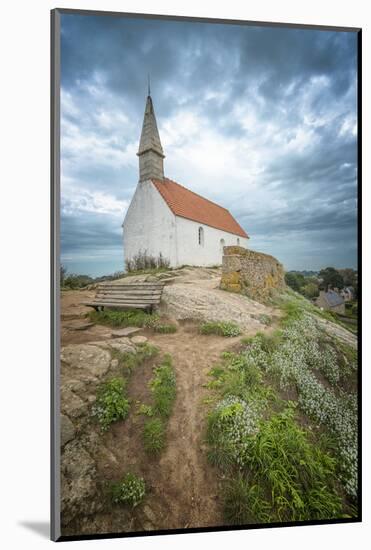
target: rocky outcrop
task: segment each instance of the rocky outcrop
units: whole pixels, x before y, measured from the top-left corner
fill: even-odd
[[[61,471],[61,508],[62,526],[66,527],[78,516],[87,517],[99,511],[102,507],[102,500],[97,480],[96,461],[95,456],[98,449],[102,452],[101,435],[98,427],[91,419],[91,408],[95,400],[98,386],[104,379],[117,375],[118,360],[111,357],[110,348],[115,349],[121,352],[136,353],[136,346],[127,338],[117,338],[110,341],[95,342],[87,344],[73,344],[63,347],[61,351],[61,413],[60,417]]]
[[[262,330],[268,319],[272,319],[275,314],[273,309],[239,294],[222,292],[219,287],[220,277],[216,279],[201,281],[197,283],[179,283],[165,286],[160,307],[160,313],[172,319],[180,320],[213,321],[232,321],[240,325],[243,330],[248,331]]]
[[[221,281],[220,286],[221,289],[243,294],[254,300],[261,302],[267,302],[276,292],[285,289],[284,271],[283,266],[272,256],[237,246],[226,246],[224,250]]]

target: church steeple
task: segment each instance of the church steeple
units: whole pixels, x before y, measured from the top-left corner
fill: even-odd
[[[154,178],[155,179],[163,179],[164,177],[163,159],[165,158],[162,147],[156,121],[152,99],[150,93],[150,88],[148,83],[148,92],[140,141],[138,153],[137,154],[139,158],[139,181],[143,181]]]

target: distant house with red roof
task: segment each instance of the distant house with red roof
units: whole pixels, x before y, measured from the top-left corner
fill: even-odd
[[[158,130],[151,96],[148,95],[146,105],[138,153],[139,161],[139,182],[126,214],[123,224],[124,255],[126,263],[142,252],[155,257],[161,255],[168,260],[172,268],[183,265],[212,266],[221,264],[224,246],[238,245],[247,248],[249,236],[227,209],[205,198],[174,181],[164,177],[163,159],[165,159]]]

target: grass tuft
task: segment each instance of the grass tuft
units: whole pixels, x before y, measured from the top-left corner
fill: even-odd
[[[241,334],[241,329],[236,323],[227,321],[219,321],[217,322],[211,321],[205,322],[201,324],[199,329],[201,334],[210,335],[212,334],[227,337],[233,337],[237,336]]]
[[[164,324],[158,323],[153,326],[155,332],[163,334],[169,334],[177,332],[177,327],[175,324],[171,323]]]
[[[110,352],[112,359],[118,359],[119,368],[121,368],[125,374],[130,374],[133,370],[141,365],[147,360],[152,358],[158,355],[159,350],[156,346],[146,343],[137,346],[136,353],[132,352],[122,352],[115,348],[110,348]]]
[[[154,418],[147,421],[144,426],[143,434],[143,438],[144,448],[147,453],[157,455],[162,451],[165,446],[165,430],[163,422],[160,418]]]
[[[156,414],[158,414],[162,417],[169,417],[171,413],[176,394],[176,384],[175,373],[172,364],[171,355],[165,355],[161,364],[154,369],[154,376],[150,382],[150,386],[153,396],[154,404],[153,408]]]
[[[123,327],[132,326],[144,328],[148,327],[149,328],[153,327],[159,320],[159,316],[156,314],[150,314],[140,310],[127,310],[123,311],[107,310],[102,311],[90,311],[88,315],[91,321],[102,325],[114,327]]]

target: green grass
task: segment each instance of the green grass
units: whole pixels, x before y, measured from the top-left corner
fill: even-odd
[[[124,327],[133,326],[141,328],[151,328],[156,332],[166,334],[175,333],[177,330],[177,326],[173,323],[163,323],[159,315],[155,314],[150,314],[143,311],[137,310],[113,311],[115,310],[105,310],[103,311],[92,311],[88,313],[89,318],[92,322],[106,326],[115,327]]]
[[[130,375],[133,370],[144,363],[145,361],[154,357],[158,354],[159,350],[156,346],[146,343],[137,346],[136,353],[128,352],[121,352],[115,348],[110,348],[110,352],[112,359],[118,359],[119,368],[121,368],[124,374],[128,374]]]
[[[127,505],[133,508],[142,502],[146,492],[146,488],[144,479],[132,473],[127,473],[122,480],[111,484],[111,498],[113,503]]]
[[[210,335],[212,334],[227,337],[232,337],[237,336],[241,334],[241,329],[236,323],[227,321],[208,321],[210,322],[205,322],[201,324],[199,329],[201,334]]]
[[[345,449],[343,440],[328,424],[313,417],[310,407],[313,400],[313,414],[317,414],[317,409],[328,414],[331,403],[348,391],[356,374],[356,350],[321,332],[320,325],[315,329],[315,316],[324,317],[309,301],[288,291],[277,303],[283,313],[277,330],[241,340],[245,347],[238,353],[223,353],[221,361],[210,370],[211,409],[207,419],[206,438],[209,462],[219,468],[227,478],[224,484],[223,496],[225,520],[232,524],[239,524],[334,519],[357,514],[351,495],[355,484],[353,470],[344,478],[344,464],[354,465],[351,459],[354,444],[352,426],[345,426],[350,435]],[[312,373],[320,373],[329,380],[330,389],[325,385],[323,390],[328,398],[325,404],[319,403],[320,388],[314,387],[311,393],[303,395],[303,383],[309,388]],[[336,409],[329,417],[337,426],[343,409]],[[354,394],[344,394],[344,399],[349,401],[348,409],[353,407]],[[337,368],[345,373],[341,388],[337,380]],[[303,373],[298,387],[295,381],[296,372]],[[347,413],[344,418],[352,422],[352,415]],[[295,412],[300,405],[300,415]],[[295,404],[287,399],[298,400]]]
[[[294,417],[294,411],[292,407],[288,407],[283,412],[273,415],[269,420],[263,421],[246,457],[246,466],[251,476],[250,481],[250,486],[266,487],[266,497],[262,503],[264,512],[262,515],[255,510],[256,520],[261,521],[266,521],[268,512],[269,521],[299,521],[312,519],[328,519],[340,517],[342,509],[342,502],[334,482],[336,471],[336,461],[319,448],[317,441],[311,441],[305,432],[297,423]]]
[[[148,327],[149,328],[153,327],[160,319],[157,314],[150,314],[140,310],[127,310],[123,311],[107,310],[102,311],[91,311],[88,315],[91,321],[103,325],[113,327],[123,327],[132,326],[144,328]]]
[[[169,323],[165,324],[157,323],[153,327],[155,332],[163,334],[169,334],[177,332],[177,327],[175,324]]]
[[[145,451],[149,454],[152,455],[152,454],[157,455],[164,449],[166,440],[165,431],[165,427],[163,421],[159,418],[154,418],[146,421],[144,425],[143,434],[143,442]]]
[[[141,404],[137,412],[149,417],[144,424],[142,436],[144,448],[147,453],[151,455],[159,455],[166,445],[166,425],[172,411],[176,395],[176,378],[172,363],[171,355],[166,354],[163,358],[160,364],[153,369],[153,376],[150,381],[149,386],[152,397],[152,405]]]
[[[224,490],[223,500],[224,516],[228,523],[236,525],[241,525],[259,522],[268,522],[270,519],[270,513],[269,506],[265,500],[265,496],[262,489],[259,485],[251,485],[241,473],[238,473],[235,478],[231,478],[228,482]]]
[[[113,378],[101,384],[98,388],[96,401],[93,408],[93,415],[100,424],[102,431],[106,431],[113,422],[125,419],[128,415],[130,406],[126,394],[126,381],[121,378]]]
[[[173,370],[171,356],[167,354],[164,357],[160,365],[154,369],[154,375],[150,383],[150,387],[153,398],[153,408],[156,414],[166,418],[170,416],[176,395],[176,381],[174,369]]]

